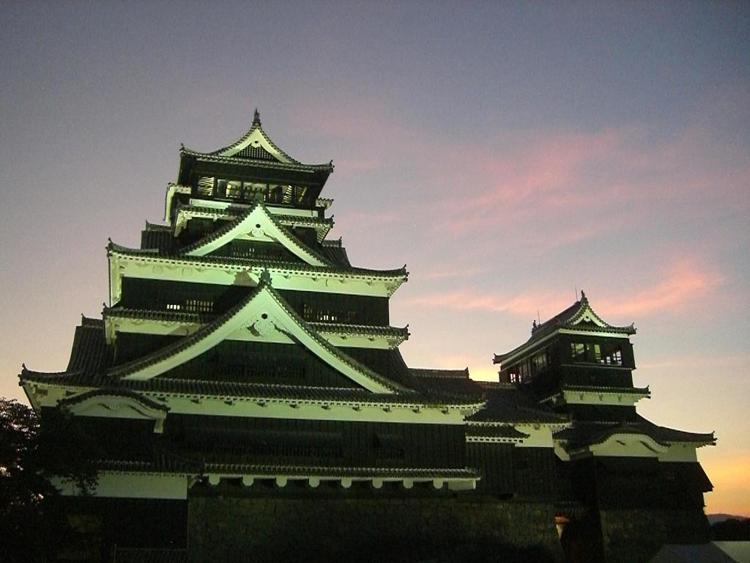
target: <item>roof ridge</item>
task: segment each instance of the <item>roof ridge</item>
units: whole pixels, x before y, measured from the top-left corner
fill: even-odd
[[[187,148],[182,146],[179,153],[217,162],[221,162],[241,164],[251,164],[255,167],[264,168],[279,168],[291,170],[299,170],[312,172],[319,171],[328,172],[329,174],[333,172],[334,166],[332,162],[315,164],[293,163],[275,162],[217,155],[212,153],[205,153]]]
[[[157,250],[125,247],[110,241],[106,249],[123,254],[137,256],[145,256],[165,261],[193,261],[214,264],[221,266],[228,263],[243,266],[250,264],[260,267],[277,268],[282,265],[280,269],[304,271],[313,271],[322,275],[342,273],[349,273],[379,277],[387,277],[403,275],[407,274],[405,266],[387,270],[377,270],[351,266],[347,267],[303,265],[295,262],[290,262],[270,260],[260,260],[252,258],[201,256],[169,255],[160,255]]]

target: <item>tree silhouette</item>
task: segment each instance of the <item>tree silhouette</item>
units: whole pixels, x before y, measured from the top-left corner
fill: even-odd
[[[33,409],[14,400],[0,398],[0,535],[3,539],[3,558],[7,561],[46,561],[52,559],[75,540],[75,534],[66,517],[61,496],[50,480],[51,477],[74,483],[83,494],[88,494],[96,483],[96,472],[90,461],[94,456],[93,445],[73,423],[71,418],[56,410],[45,411],[43,423]]]

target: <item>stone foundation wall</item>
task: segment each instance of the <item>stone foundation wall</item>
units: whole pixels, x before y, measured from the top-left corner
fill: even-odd
[[[654,509],[644,510],[633,509],[629,510],[600,510],[600,517],[604,554],[608,563],[633,563],[650,561],[663,544],[678,543],[704,543],[709,540],[707,519],[701,510]]]
[[[188,500],[188,551],[192,562],[244,561],[465,561],[563,561],[563,555],[554,524],[554,507],[548,503],[503,501],[487,498],[446,497],[438,498],[320,498],[195,496]]]

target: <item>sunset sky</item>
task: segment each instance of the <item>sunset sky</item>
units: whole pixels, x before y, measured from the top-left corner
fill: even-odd
[[[410,279],[391,299],[392,325],[409,325],[412,336],[401,350],[412,367],[468,368],[477,380],[497,377],[490,358],[527,340],[533,318],[547,319],[572,303],[583,288],[596,311],[613,325],[635,323],[636,385],[650,385],[653,397],[639,404],[641,414],[660,424],[698,432],[716,431],[719,446],[700,449],[700,458],[716,489],[707,497],[707,511],[750,515],[750,154],[750,2],[399,2],[19,2],[9,1],[0,10],[3,32],[0,62],[0,311],[0,395],[22,397],[16,378],[22,362],[36,370],[64,370],[79,315],[98,316],[107,297],[106,239],[136,247],[144,221],[161,222],[166,183],[176,179],[179,143],[207,152],[233,142],[249,128],[254,107],[260,108],[264,128],[283,149],[302,162],[334,162],[336,168],[322,195],[334,198],[335,238],[342,236],[353,264],[373,268],[409,267]]]

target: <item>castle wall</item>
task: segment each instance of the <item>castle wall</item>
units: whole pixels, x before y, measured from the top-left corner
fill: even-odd
[[[608,563],[636,563],[649,561],[658,551],[663,544],[672,544],[676,543],[693,544],[709,542],[709,529],[707,520],[702,510],[692,509],[647,509],[625,509],[621,510],[599,510],[604,553]]]
[[[499,501],[490,497],[402,496],[364,498],[349,496],[279,496],[262,497],[192,496],[188,502],[188,539],[190,558],[192,562],[301,560],[310,561],[413,561],[435,559],[446,561],[484,560],[491,555],[494,560],[504,555],[523,561],[563,561],[563,556],[554,523],[555,510],[551,503]]]

